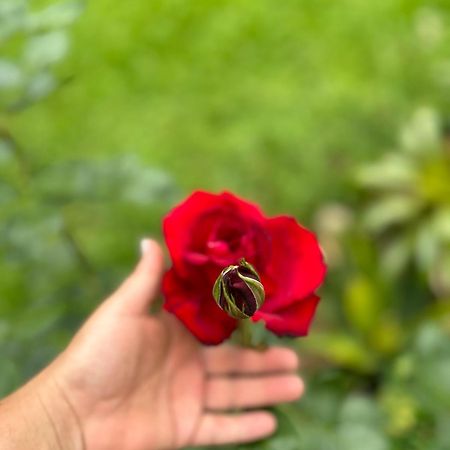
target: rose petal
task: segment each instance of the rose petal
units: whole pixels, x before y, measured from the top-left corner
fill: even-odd
[[[241,199],[229,192],[222,192],[219,196],[221,201],[225,202],[230,205],[237,209],[240,215],[248,221],[259,222],[264,222],[265,218],[260,208],[256,205]]]
[[[326,268],[321,250],[314,234],[298,224],[294,218],[281,216],[267,220],[266,228],[270,234],[272,246],[270,263],[262,278],[263,283],[266,290],[267,299],[262,308],[264,312],[276,312],[290,305],[296,300],[306,298],[312,295],[322,282],[326,272]]]
[[[293,336],[298,337],[307,335],[318,304],[320,299],[317,295],[313,295],[306,299],[298,301],[283,309],[279,310],[275,313],[269,313],[258,311],[252,318],[253,321],[263,320],[267,329],[280,336]]]
[[[235,223],[241,227],[245,224],[260,225],[261,230],[266,220],[257,206],[242,200],[230,193],[212,194],[201,191],[196,191],[182,203],[170,211],[164,220],[163,227],[166,243],[170,253],[173,264],[180,272],[184,272],[185,266],[191,264],[207,264],[207,257],[199,252],[199,244],[207,248],[208,230],[202,228],[228,220],[230,216],[235,218]],[[236,261],[234,256],[231,261],[226,251],[222,263],[222,267]],[[225,248],[224,244],[215,243],[216,247],[221,245]],[[246,256],[239,252],[238,257]]]
[[[166,242],[168,248],[174,265],[182,263],[185,254],[188,249],[192,234],[193,228],[199,220],[199,217],[209,210],[217,207],[217,197],[216,195],[200,191],[196,191],[183,202],[170,211],[165,218],[163,224],[163,229]]]
[[[197,280],[196,289],[189,285],[189,282],[178,277],[172,268],[165,275],[163,281],[163,290],[166,300],[164,304],[164,309],[176,315],[190,331],[194,335],[203,343],[209,345],[215,345],[219,344],[229,337],[237,326],[237,322],[218,307],[212,296],[211,290],[207,291],[198,289],[199,283]]]

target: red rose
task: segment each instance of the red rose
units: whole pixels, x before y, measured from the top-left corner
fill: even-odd
[[[251,317],[253,321],[264,320],[266,328],[278,335],[303,336],[307,334],[319,300],[315,292],[324,279],[326,269],[318,243],[313,233],[299,225],[294,218],[283,216],[268,218],[264,216],[258,207],[225,192],[219,195],[197,191],[172,210],[164,219],[164,235],[174,266],[166,273],[163,281],[164,305],[166,310],[176,315],[199,340],[206,344],[218,344],[228,338],[237,326],[237,320],[227,315],[215,302],[212,295],[212,288],[218,276],[225,267],[237,263],[243,258],[254,266],[260,276],[266,292],[266,299],[262,307]]]

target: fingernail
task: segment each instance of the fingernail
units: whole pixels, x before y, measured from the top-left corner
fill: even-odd
[[[140,246],[141,256],[144,256],[147,252],[149,248],[150,244],[150,243],[149,239],[142,239],[140,242]]]

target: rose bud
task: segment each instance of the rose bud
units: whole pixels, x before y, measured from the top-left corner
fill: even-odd
[[[242,259],[238,265],[231,265],[224,269],[219,276],[216,281],[213,288],[213,295],[218,306],[232,317],[236,319],[247,319],[255,314],[255,313],[263,304],[265,297],[265,292],[259,276],[257,272],[251,264]]]

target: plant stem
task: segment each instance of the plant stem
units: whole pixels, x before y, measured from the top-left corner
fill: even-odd
[[[239,321],[239,333],[240,331],[239,339],[241,346],[249,348],[253,347],[252,336],[252,330],[251,328],[252,324],[250,319],[243,319]]]

